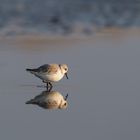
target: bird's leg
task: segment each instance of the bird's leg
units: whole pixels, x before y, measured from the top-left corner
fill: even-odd
[[[51,91],[53,87],[51,83],[52,82],[48,82],[43,80],[44,83],[46,83],[46,87],[47,91],[51,92],[49,91]]]
[[[48,83],[50,86],[49,91],[51,91],[53,87],[51,83],[52,82],[48,82]]]
[[[49,82],[46,82],[46,86],[48,92],[49,90]]]
[[[49,82],[48,82],[44,80],[41,81],[44,83],[46,83],[46,88],[48,92],[49,90]]]

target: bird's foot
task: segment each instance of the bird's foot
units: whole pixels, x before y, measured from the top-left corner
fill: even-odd
[[[53,86],[52,85],[50,82],[46,82],[46,88],[49,93],[51,91]]]

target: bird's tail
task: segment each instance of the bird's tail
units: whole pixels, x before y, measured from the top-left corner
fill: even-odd
[[[34,99],[32,99],[28,101],[24,104],[36,104],[36,103]]]
[[[36,69],[28,69],[28,68],[25,70],[33,74],[38,70]]]
[[[31,71],[35,71],[35,69],[28,69],[27,67],[26,71],[33,72]]]

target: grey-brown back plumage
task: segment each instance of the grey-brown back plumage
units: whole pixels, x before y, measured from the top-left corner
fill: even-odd
[[[55,64],[51,65],[49,64],[45,64],[35,69],[26,69],[26,71],[32,72],[43,73],[47,72],[49,75],[52,71],[53,73],[57,73],[57,72],[59,65]]]

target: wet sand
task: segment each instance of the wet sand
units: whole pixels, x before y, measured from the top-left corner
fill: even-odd
[[[132,31],[116,31],[103,31],[92,36],[72,38],[68,37],[54,38],[49,39],[45,37],[43,38],[17,38],[1,38],[0,49],[0,110],[1,114],[0,121],[0,125],[1,139],[18,139],[23,140],[28,139],[32,140],[43,139],[66,139],[70,140],[74,139],[119,140],[126,140],[138,139],[139,135],[140,101],[139,103],[140,97],[139,93],[140,89],[140,62],[139,64],[140,56],[140,33],[138,30]],[[65,78],[58,83],[54,83],[54,90],[59,92],[63,95],[69,94],[68,103],[68,108],[64,110],[46,110],[34,105],[26,105],[25,102],[37,95],[41,93],[45,90],[41,81],[37,78],[31,75],[24,70],[28,67],[36,67],[46,63],[65,63],[69,65],[69,81]]]

